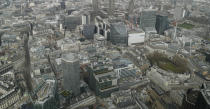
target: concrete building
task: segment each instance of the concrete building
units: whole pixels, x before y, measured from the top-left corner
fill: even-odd
[[[190,78],[190,74],[176,74],[171,72],[165,71],[156,67],[154,67],[151,69],[152,70],[148,72],[147,75],[150,79],[150,80],[163,89],[163,90],[168,91],[175,88],[175,89],[179,87],[190,87],[186,85],[188,84],[182,84],[182,82]]]
[[[75,53],[70,53],[68,54],[64,54],[62,57],[63,76],[64,80],[63,81],[63,85],[64,89],[70,91],[75,95],[81,94],[80,93],[80,67],[78,58]]]
[[[145,39],[145,32],[141,31],[141,32],[136,31],[138,32],[130,32],[128,35],[128,46],[137,45],[135,44],[140,44],[144,43]]]

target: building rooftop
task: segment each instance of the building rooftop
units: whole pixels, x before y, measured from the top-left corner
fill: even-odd
[[[203,84],[204,88],[204,89],[201,90],[201,92],[208,105],[210,105],[210,82],[207,82]]]
[[[67,53],[69,54],[63,54],[62,56],[62,60],[68,62],[72,62],[76,61],[78,57],[77,58],[76,54],[72,53]]]

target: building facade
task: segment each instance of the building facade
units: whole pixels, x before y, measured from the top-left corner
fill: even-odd
[[[63,79],[63,85],[65,90],[71,91],[74,95],[79,95],[80,93],[80,68],[79,61],[77,55],[73,53],[68,53],[70,54],[64,54],[62,57],[62,63],[63,77],[64,81]]]
[[[155,26],[158,34],[163,35],[165,30],[168,29],[169,26],[168,17],[167,15],[159,14],[157,14],[156,17],[156,25]]]

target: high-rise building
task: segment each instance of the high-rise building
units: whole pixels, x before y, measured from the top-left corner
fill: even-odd
[[[29,32],[24,33],[25,35],[24,39],[24,43],[25,57],[25,61],[24,65],[25,63],[24,67],[25,65],[24,78],[26,83],[27,89],[30,94],[32,94],[33,88],[31,81],[32,83],[31,73],[30,75],[31,71],[31,65],[30,56],[28,44],[29,36]]]
[[[110,31],[110,42],[112,42],[112,44],[118,44],[127,45],[128,43],[128,33],[125,25],[121,23],[113,23],[115,24],[111,24]]]
[[[144,30],[146,30],[148,28],[155,28],[156,20],[156,10],[152,9],[148,9],[143,11],[140,13],[140,27]]]
[[[78,57],[76,54],[72,53],[67,53],[69,54],[63,54],[62,58],[62,62],[63,78],[63,83],[64,89],[73,93],[73,95],[77,95],[80,94],[80,67]]]
[[[83,35],[84,35],[86,39],[93,39],[94,37],[95,29],[95,25],[84,25],[83,28]]]
[[[169,26],[168,17],[167,15],[162,13],[158,13],[156,16],[156,23],[155,28],[156,26],[157,33],[163,35],[165,30],[168,29]]]

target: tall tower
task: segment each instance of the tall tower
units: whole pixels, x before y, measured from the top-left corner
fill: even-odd
[[[32,85],[31,81],[32,82],[30,71],[31,69],[31,65],[30,56],[28,44],[29,36],[29,32],[25,32],[24,35],[25,35],[24,38],[24,45],[25,57],[25,61],[24,65],[25,63],[24,67],[25,65],[24,78],[26,83],[27,89],[30,94],[32,94],[33,89]]]
[[[75,96],[80,94],[80,67],[78,57],[76,54],[72,53],[67,53],[69,54],[64,54],[62,57],[62,64],[63,76],[63,80],[64,78],[63,83],[64,89],[72,92]]]
[[[109,0],[109,15],[113,15],[115,7],[115,1],[113,0]]]

